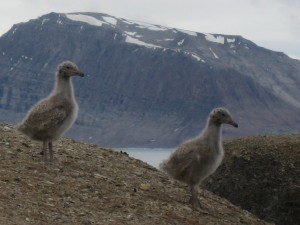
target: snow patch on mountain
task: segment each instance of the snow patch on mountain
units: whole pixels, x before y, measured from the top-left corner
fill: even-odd
[[[138,35],[137,32],[134,32],[124,31],[125,35],[134,36],[132,37],[138,38],[142,38],[143,36],[142,35]]]
[[[135,27],[145,29],[147,29],[155,31],[165,31],[169,29],[169,28],[157,25],[150,24],[145,22],[136,21],[132,21],[133,23],[139,25]]]
[[[215,35],[206,33],[205,36],[206,40],[212,42],[223,44],[224,44],[224,37],[219,35]]]
[[[80,14],[66,14],[66,17],[71,20],[76,21],[87,23],[94,26],[102,26],[104,24],[109,24],[105,22],[97,19],[91,16]]]
[[[136,24],[134,22],[123,19],[121,19],[123,23],[130,24],[131,25]]]
[[[124,33],[130,36],[135,36],[137,32],[133,32],[125,31]]]
[[[226,41],[227,39],[227,43],[234,43],[235,42],[235,38],[227,38]]]
[[[51,19],[46,18],[48,19],[43,19],[42,22],[41,26],[42,24],[42,26]]]
[[[197,37],[197,33],[193,31],[184,30],[182,29],[178,29],[180,32],[188,34],[188,35]]]
[[[12,33],[13,35],[17,30],[17,28],[15,28]]]
[[[204,61],[201,57],[194,53],[186,52],[189,56],[190,54],[190,56],[198,61],[202,61],[200,62],[205,63],[205,59]]]
[[[102,17],[106,22],[115,26],[117,25],[117,20],[115,18],[111,17]]]
[[[183,39],[177,43],[178,46],[182,46],[185,40],[186,39]]]
[[[144,46],[148,48],[161,48],[163,47],[152,44],[147,43],[139,40],[130,36],[126,36],[126,40],[124,40],[128,43],[139,45]]]
[[[209,48],[212,53],[216,59],[219,59],[218,55],[210,48]]]

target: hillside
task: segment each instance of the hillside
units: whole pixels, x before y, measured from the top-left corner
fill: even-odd
[[[202,186],[220,196],[225,198],[260,217],[260,218],[278,225],[286,225],[299,224],[300,218],[300,182],[299,178],[300,170],[300,134],[290,134],[288,135],[280,135],[262,136],[242,138],[231,140],[225,142],[225,159],[220,167]]]
[[[187,224],[220,224],[224,225],[245,224],[261,225],[267,223],[259,220],[251,214],[233,205],[227,201],[207,191],[201,190],[201,199],[203,203],[209,210],[209,214],[203,214],[192,210],[186,203],[189,195],[188,188],[183,184],[170,180],[166,175],[152,167],[138,160],[131,158],[124,154],[107,149],[100,148],[94,145],[81,143],[64,138],[55,143],[56,155],[59,162],[53,165],[46,165],[40,161],[40,144],[32,141],[19,134],[9,125],[0,125],[0,216],[0,224],[48,224],[80,224],[84,225],[97,224],[137,224],[176,224],[180,225]]]
[[[128,20],[101,13],[51,13],[24,23],[16,24],[5,34],[0,37],[0,122],[14,123],[20,120],[31,106],[49,93],[53,86],[55,67],[64,60],[74,61],[87,76],[83,79],[74,79],[75,93],[80,107],[79,116],[68,136],[78,140],[82,140],[103,146],[124,147],[144,146],[153,147],[172,147],[186,139],[195,136],[204,125],[207,115],[214,107],[225,106],[230,110],[242,129],[225,128],[225,137],[232,137],[257,134],[282,133],[299,131],[300,116],[298,112],[300,107],[300,61],[291,59],[283,53],[271,51],[258,46],[249,40],[237,35],[210,34],[190,31]]]

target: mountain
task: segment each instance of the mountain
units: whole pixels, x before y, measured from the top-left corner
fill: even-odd
[[[74,79],[75,90],[80,109],[79,117],[68,136],[106,146],[151,146],[173,146],[199,133],[205,123],[207,115],[212,108],[222,106],[228,107],[241,127],[237,129],[225,126],[224,133],[225,137],[270,133],[298,132],[300,120],[300,61],[292,59],[282,53],[267,50],[240,36],[200,33],[127,20],[100,13],[74,13],[68,14],[50,13],[28,22],[15,25],[5,34],[0,39],[0,121],[15,123],[19,121],[33,104],[48,94],[53,87],[55,67],[63,60],[73,60],[87,76],[83,79]]]

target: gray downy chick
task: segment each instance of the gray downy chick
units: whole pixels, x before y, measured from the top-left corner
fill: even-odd
[[[50,95],[40,101],[30,109],[26,116],[21,123],[16,126],[18,130],[31,138],[31,139],[43,142],[43,146],[42,148],[44,161],[48,163],[48,149],[49,151],[49,162],[53,162],[53,149],[52,142],[60,137],[73,125],[78,113],[78,106],[74,96],[73,87],[71,79],[74,76],[79,76],[83,77],[84,75],[75,64],[69,61],[65,61],[58,65],[56,73],[56,83],[54,88]]]
[[[182,144],[173,152],[169,158],[160,164],[160,168],[167,173],[173,178],[189,185],[191,192],[191,197],[189,202],[191,203],[193,208],[198,209],[203,209],[197,196],[197,188],[205,178],[215,172],[223,160],[224,152],[222,144],[222,135],[221,130],[222,124],[229,124],[238,128],[238,124],[233,120],[229,111],[224,108],[216,108],[211,111],[208,117],[206,125],[202,132],[195,138],[187,141]]]

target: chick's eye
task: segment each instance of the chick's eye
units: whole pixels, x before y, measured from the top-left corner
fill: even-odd
[[[65,68],[70,69],[70,67],[68,66]]]
[[[224,118],[226,115],[225,113],[221,113],[221,114]]]

